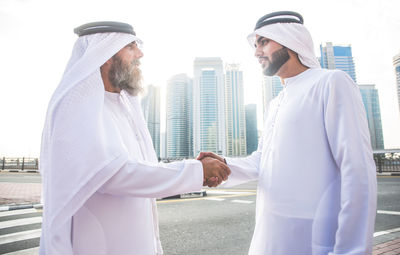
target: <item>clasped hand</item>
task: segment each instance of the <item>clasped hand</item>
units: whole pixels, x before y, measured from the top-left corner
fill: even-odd
[[[203,186],[214,187],[218,186],[222,181],[226,181],[231,172],[229,168],[226,164],[223,158],[211,152],[201,152],[196,159],[201,161],[203,166]]]

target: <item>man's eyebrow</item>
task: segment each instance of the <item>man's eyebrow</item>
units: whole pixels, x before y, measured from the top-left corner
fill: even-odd
[[[261,35],[257,40],[257,42],[255,43],[259,44],[262,39],[265,39],[265,37],[261,37]]]
[[[136,41],[134,41],[130,43],[126,46],[131,46],[136,45]]]

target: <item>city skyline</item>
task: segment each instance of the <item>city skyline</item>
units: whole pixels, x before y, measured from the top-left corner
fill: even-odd
[[[190,78],[185,74],[176,75],[169,80],[167,89],[167,144],[174,144],[174,148],[181,146],[187,146],[183,151],[188,151],[189,140],[181,139],[175,135],[168,135],[170,133],[182,133],[192,129],[188,128],[180,130],[183,125],[193,127],[189,117],[181,118],[179,125],[175,124],[175,130],[171,129],[168,122],[171,108],[175,119],[179,112],[193,109],[191,105],[179,103],[182,99],[197,101],[197,114],[204,115],[197,123],[207,123],[208,127],[201,126],[193,129],[201,132],[196,136],[200,141],[200,150],[193,149],[193,156],[202,151],[211,151],[228,156],[245,156],[248,145],[246,140],[247,132],[246,128],[251,125],[250,118],[257,123],[257,116],[245,116],[243,98],[243,74],[239,64],[225,63],[225,69],[221,58],[215,57],[213,58],[198,58],[194,59],[195,78],[198,82],[197,87],[191,98],[181,91],[171,88],[171,80],[187,80],[186,84],[190,83]],[[369,128],[371,145],[374,150],[384,150],[384,143],[379,98],[379,94],[374,84],[358,84],[364,105]],[[353,58],[351,45],[335,45],[331,42],[320,43],[320,54],[319,61],[322,68],[343,70],[356,82],[355,64]],[[280,78],[276,76],[265,76],[262,82],[263,114],[263,120],[268,110],[268,105],[283,89]],[[226,141],[226,151],[218,151],[216,144],[209,148],[209,124],[214,125],[211,136],[213,141]],[[188,157],[189,153],[173,154],[166,153],[168,158],[177,158]],[[221,93],[221,78],[225,86],[225,93]],[[222,118],[221,105],[221,101],[225,106],[224,116]],[[221,134],[222,127],[226,127],[225,134]],[[178,101],[172,100],[173,96],[178,96]],[[219,123],[225,118],[225,125]],[[395,56],[394,65],[398,62]],[[201,136],[207,136],[204,140]]]
[[[73,28],[88,22],[103,20],[115,20],[132,24],[137,34],[144,42],[142,65],[144,84],[153,84],[161,87],[162,94],[171,75],[185,73],[193,78],[193,60],[197,57],[220,56],[226,63],[240,63],[243,72],[244,88],[244,104],[257,103],[258,129],[262,129],[262,94],[260,85],[263,79],[259,64],[254,57],[254,52],[246,40],[247,35],[252,32],[258,18],[270,12],[282,10],[292,10],[301,13],[314,41],[314,51],[318,54],[320,42],[334,42],[338,44],[351,44],[353,57],[356,64],[357,82],[361,84],[375,84],[380,98],[383,131],[386,148],[400,148],[400,123],[393,58],[400,50],[400,18],[397,13],[400,3],[396,0],[379,1],[375,0],[301,1],[285,0],[274,3],[254,0],[233,3],[225,0],[215,1],[188,2],[175,0],[147,2],[105,1],[80,1],[56,2],[48,0],[35,1],[31,0],[5,0],[0,3],[2,37],[0,41],[0,49],[3,60],[0,64],[2,72],[0,98],[0,115],[4,124],[0,126],[0,156],[30,156],[35,157],[39,155],[41,135],[48,102],[62,75],[77,36],[72,32]],[[96,4],[96,12],[91,8]],[[331,11],[326,12],[326,5]]]

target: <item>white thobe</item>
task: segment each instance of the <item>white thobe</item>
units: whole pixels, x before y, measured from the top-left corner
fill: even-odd
[[[262,139],[256,152],[246,158],[226,158],[227,162],[232,172],[226,185],[236,185],[246,181],[258,180],[256,216],[256,223],[249,254],[282,255],[371,254],[376,210],[376,169],[373,159],[365,111],[358,87],[347,74],[341,71],[330,71],[322,69],[309,69],[300,74],[284,80],[284,89],[270,105],[265,123]]]
[[[202,186],[203,174],[201,162],[194,160],[189,160],[167,164],[150,163],[151,155],[146,151],[143,138],[137,127],[137,120],[133,119],[131,114],[118,93],[105,92],[104,110],[111,117],[110,122],[114,123],[117,132],[123,142],[130,159],[119,171],[88,199],[73,217],[72,224],[72,246],[75,254],[80,255],[97,254],[95,255],[116,254],[120,255],[129,254],[138,254],[145,255],[162,254],[158,231],[158,224],[155,197],[163,197],[186,192],[200,190]]]

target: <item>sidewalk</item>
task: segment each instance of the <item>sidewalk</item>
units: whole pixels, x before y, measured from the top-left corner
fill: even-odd
[[[400,238],[399,238],[383,243],[379,244],[374,246],[373,251],[373,255],[396,255],[400,254]]]
[[[7,206],[21,205],[32,204],[36,204],[40,203],[41,193],[41,189],[42,183],[20,183],[0,182],[0,207]]]

